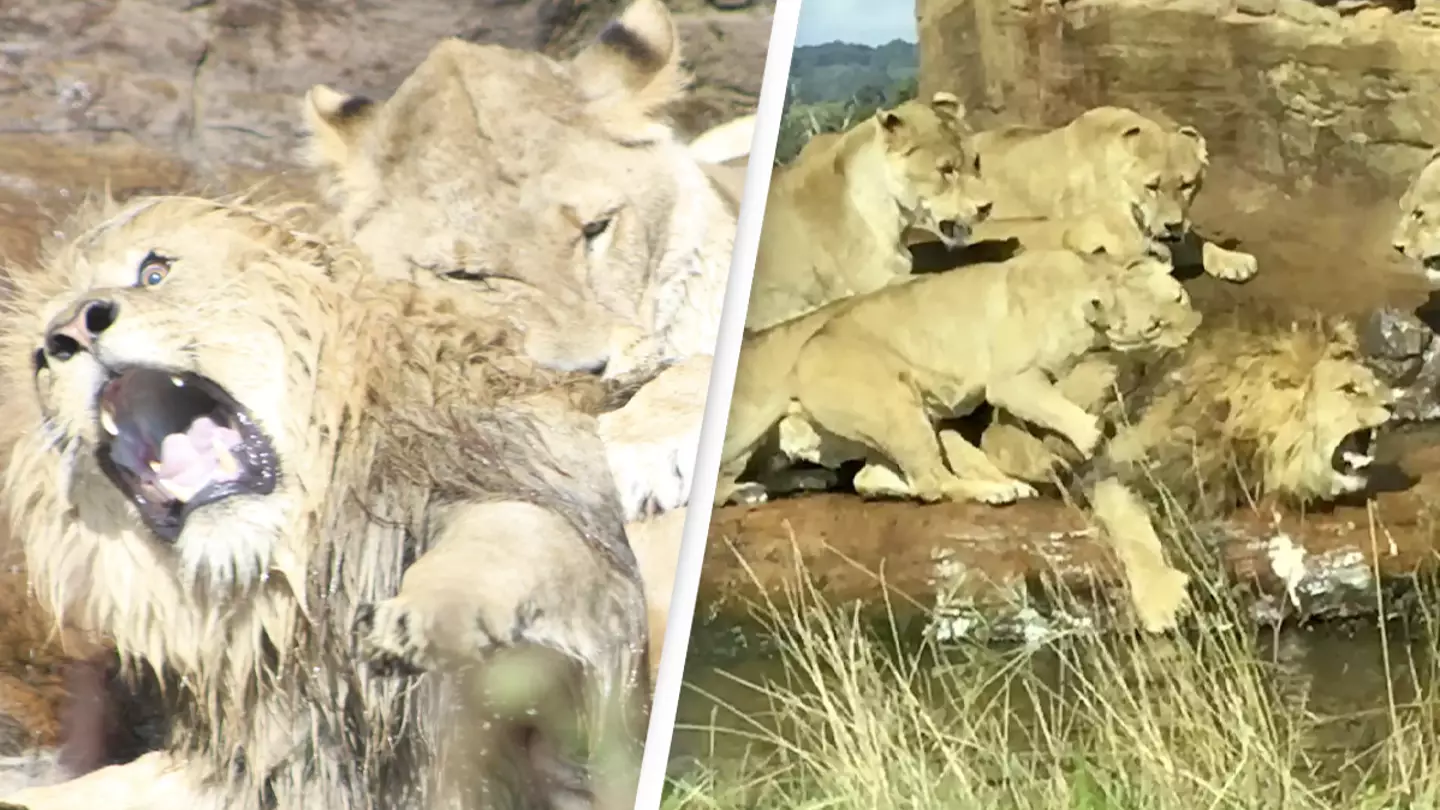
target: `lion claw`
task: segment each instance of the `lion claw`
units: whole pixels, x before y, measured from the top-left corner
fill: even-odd
[[[357,610],[353,630],[360,657],[368,663],[373,672],[384,677],[418,675],[432,670],[436,664],[429,650],[429,645],[420,626],[420,619],[404,605],[393,599],[375,603],[362,604]]]

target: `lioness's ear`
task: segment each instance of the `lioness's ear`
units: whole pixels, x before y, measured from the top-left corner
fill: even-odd
[[[951,93],[943,91],[938,91],[932,96],[931,106],[936,112],[950,117],[958,121],[963,119],[966,113],[966,109],[958,97]]]
[[[309,132],[307,157],[310,164],[317,167],[342,166],[349,161],[351,150],[368,123],[373,120],[376,104],[363,96],[344,94],[325,85],[315,85],[305,95],[302,106],[303,121]]]
[[[887,143],[894,145],[902,142],[908,133],[909,125],[902,116],[892,110],[881,109],[876,112],[874,116]]]
[[[1195,127],[1186,125],[1178,128],[1177,133],[1184,137],[1192,139],[1195,143],[1199,160],[1203,164],[1208,165],[1208,145],[1202,134]]]
[[[661,0],[634,0],[620,17],[610,22],[591,43],[570,61],[575,80],[583,93],[589,98],[602,104],[621,103],[632,115],[650,116],[662,106],[678,98],[686,90],[689,78],[681,67],[678,31],[673,18]]]

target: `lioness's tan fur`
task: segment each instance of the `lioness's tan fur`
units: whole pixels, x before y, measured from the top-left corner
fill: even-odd
[[[1396,251],[1412,260],[1432,285],[1440,285],[1440,150],[1436,150],[1400,199],[1401,218],[1397,222],[1392,235],[1392,244]]]
[[[745,115],[684,144],[663,119],[664,108],[687,92],[675,20],[659,0],[636,0],[577,57],[561,63],[538,53],[451,40],[438,44],[388,100],[376,104],[317,85],[302,105],[311,138],[309,153],[344,229],[373,260],[378,271],[439,287],[478,319],[509,318],[525,336],[527,354],[552,367],[601,371],[609,378],[664,362],[682,362],[685,369],[668,372],[601,426],[631,527],[650,539],[655,531],[639,527],[648,516],[686,503],[725,288],[754,117]],[[668,594],[651,593],[668,606]]]
[[[1094,349],[1107,345],[1121,349],[1182,343],[1200,319],[1166,265],[1152,258],[1125,260],[1057,251],[1029,253],[1008,261],[922,277],[869,294],[846,299],[747,338],[743,344],[722,458],[717,503],[724,503],[742,490],[734,484],[767,434],[780,420],[799,416],[822,432],[859,445],[898,467],[904,493],[929,501],[955,497],[1000,503],[1035,494],[1032,488],[1000,472],[974,447],[946,468],[931,419],[968,413],[985,400],[1062,433],[1088,456],[1101,439],[1097,420],[1056,393],[1049,379]]]
[[[1188,521],[1221,518],[1236,509],[1273,498],[1296,505],[1328,501],[1366,488],[1365,469],[1338,471],[1331,466],[1338,445],[1349,434],[1381,427],[1388,419],[1389,390],[1361,360],[1355,331],[1347,321],[1333,317],[1298,323],[1267,313],[1251,311],[1203,326],[1187,346],[1177,352],[1142,362],[1121,362],[1111,385],[1096,385],[1097,379],[1059,383],[1078,403],[1117,427],[1103,454],[1090,463],[1092,476],[1114,476],[1153,503],[1167,502]],[[996,423],[987,428],[981,445],[1000,467],[1016,477],[1038,480],[1061,462],[1080,461],[1058,442],[1036,438],[1010,424]],[[1183,582],[1131,581],[1144,594],[1136,600],[1149,629],[1171,628],[1183,599]],[[1109,531],[1126,542],[1158,548],[1149,515],[1139,516],[1111,514]]]
[[[561,63],[535,52],[449,39],[438,44],[387,101],[373,103],[319,85],[310,91],[303,106],[310,137],[308,154],[346,231],[384,274],[464,286],[496,314],[522,323],[529,355],[556,368],[618,371],[713,351],[730,261],[736,217],[691,151],[660,116],[664,106],[682,97],[686,81],[675,22],[660,0],[636,0],[574,59]]]
[[[1204,137],[1191,126],[1167,127],[1131,109],[1107,106],[1090,109],[1060,128],[1010,126],[975,134],[973,142],[982,177],[994,200],[993,218],[1003,221],[1036,217],[1060,220],[1099,217],[1104,223],[1105,240],[1118,240],[1124,246],[1155,241],[1168,246],[1180,263],[1200,262],[1208,274],[1240,283],[1254,276],[1258,266],[1253,256],[1224,249],[1193,235],[1188,212],[1203,183],[1209,154]],[[1035,248],[1056,247],[1044,238]],[[1014,235],[1024,244],[1024,234]]]
[[[949,245],[963,244],[970,228],[987,214],[990,205],[964,141],[968,133],[962,104],[950,93],[938,93],[928,102],[912,101],[882,111],[839,134],[807,145],[792,163],[772,176],[746,322],[749,331],[763,329],[843,297],[870,292],[910,274],[911,260],[901,235],[912,226],[939,234]]]
[[[309,236],[289,210],[185,198],[151,198],[93,215],[37,272],[17,273],[0,340],[0,372],[5,382],[0,447],[10,452],[2,499],[38,597],[61,623],[108,636],[132,665],[155,668],[168,687],[164,710],[174,730],[164,761],[177,774],[151,789],[189,791],[181,807],[245,808],[546,807],[565,791],[536,773],[547,756],[508,730],[534,723],[551,745],[559,718],[518,719],[485,701],[479,680],[513,651],[552,650],[586,669],[585,725],[596,750],[636,754],[647,701],[645,598],[593,417],[609,386],[591,376],[546,371],[523,353],[521,336],[504,324],[464,318],[448,300],[366,271],[356,250]],[[157,539],[96,460],[101,434],[97,397],[108,372],[137,365],[205,375],[237,397],[270,441],[281,466],[273,493],[236,495],[194,510],[173,543]],[[8,798],[33,809],[75,807],[87,789],[63,784]],[[603,806],[628,807],[634,764],[591,785]],[[63,356],[49,348],[47,332],[83,328],[89,335]],[[138,266],[150,252],[168,256],[168,275],[151,287]],[[138,785],[128,805],[115,793],[107,807],[160,807],[164,797]],[[84,301],[112,303],[112,320],[74,319]],[[367,669],[371,663],[426,672],[423,680]]]

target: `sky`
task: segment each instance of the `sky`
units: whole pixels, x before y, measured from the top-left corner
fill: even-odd
[[[916,22],[913,0],[802,0],[795,45],[814,45],[837,41],[880,46],[896,38],[912,42],[916,41]]]

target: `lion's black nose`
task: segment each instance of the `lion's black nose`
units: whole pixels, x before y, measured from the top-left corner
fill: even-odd
[[[94,340],[114,324],[118,314],[118,305],[111,301],[98,299],[88,299],[54,319],[47,330],[44,344],[45,352],[50,358],[61,361],[67,360],[81,351],[92,351]]]

